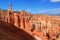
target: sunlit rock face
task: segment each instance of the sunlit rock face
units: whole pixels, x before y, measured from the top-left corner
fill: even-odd
[[[59,38],[57,38],[57,35],[60,33],[60,16],[49,16],[49,15],[42,15],[42,14],[31,14],[31,13],[27,12],[24,10],[23,11],[14,11],[12,10],[12,6],[11,5],[9,11],[4,11],[2,10],[2,11],[0,11],[0,14],[1,15],[0,18],[2,20],[15,26],[17,27],[24,30],[25,31],[31,34],[31,35],[35,35],[43,39],[44,40],[50,39],[51,40],[56,38],[56,39],[59,39],[60,37]],[[2,17],[2,15],[4,16]],[[48,34],[49,36],[47,36]],[[2,13],[3,13],[3,14]],[[5,13],[5,14],[4,13]],[[4,15],[3,14],[4,14]]]
[[[7,16],[6,17],[2,19],[2,17],[0,17],[0,19],[9,23],[16,26],[17,27],[24,30],[32,35],[37,35],[37,36],[42,38],[43,40],[44,36],[45,38],[48,32],[49,35],[51,40],[54,38],[55,40],[56,36],[60,33],[60,16],[54,16],[42,15],[38,14],[40,15],[34,14],[29,14],[28,12],[24,11],[19,12],[13,11],[12,13],[9,11],[7,11]],[[40,33],[41,34],[42,31],[42,37],[41,37]],[[45,39],[47,39],[46,37]],[[3,11],[2,10],[2,12],[3,12]],[[55,36],[54,37],[54,35],[55,35]],[[58,39],[58,38],[57,37],[57,39]]]
[[[19,27],[18,15],[18,13],[14,13],[14,25],[17,27]]]

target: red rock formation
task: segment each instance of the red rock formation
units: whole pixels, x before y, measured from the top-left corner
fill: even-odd
[[[6,12],[7,13],[7,17],[4,17],[3,20],[4,20],[9,23],[16,26],[16,27],[21,29],[32,35],[35,35],[43,39],[44,40],[46,40],[50,38],[50,40],[57,38],[58,39],[56,36],[60,33],[60,16],[51,16],[47,15],[35,14],[31,14],[25,11],[26,10],[20,11],[14,11],[12,10],[12,6],[11,4],[9,11]],[[4,11],[2,11],[3,12],[4,14]],[[2,17],[0,18],[2,19]],[[46,36],[47,35],[49,36]]]

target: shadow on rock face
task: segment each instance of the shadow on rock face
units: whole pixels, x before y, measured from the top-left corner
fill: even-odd
[[[15,26],[5,22],[1,21],[0,22],[0,28],[2,31],[8,34],[13,37],[18,38],[20,40],[20,38],[23,40],[35,40],[35,38],[28,33],[24,31],[23,30],[16,27]],[[2,29],[3,29],[4,30],[2,30]]]

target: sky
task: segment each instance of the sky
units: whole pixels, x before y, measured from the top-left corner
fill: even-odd
[[[10,3],[12,3],[12,6],[13,10],[20,11],[25,10],[34,14],[38,13],[39,15],[39,13],[48,14],[48,13],[51,14],[55,14],[60,13],[60,0],[0,0],[0,8],[5,10],[9,10],[10,6]]]

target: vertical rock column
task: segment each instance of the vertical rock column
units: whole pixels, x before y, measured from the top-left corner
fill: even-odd
[[[8,16],[7,17],[9,18],[7,19],[8,23],[13,24],[14,24],[13,15],[12,4],[10,4],[10,8],[8,12]]]
[[[27,13],[25,16],[25,30],[30,31],[30,27],[29,16]],[[26,17],[26,15],[27,15],[27,16]]]
[[[7,21],[9,24],[10,22],[10,15],[8,10]]]
[[[23,18],[23,12],[20,12],[19,16],[20,22],[20,28],[23,29],[24,29],[24,26],[23,23],[24,25],[23,20],[24,16]]]
[[[28,30],[28,27],[29,23],[27,23],[28,21],[26,16],[25,18],[25,30]]]
[[[0,21],[1,19],[1,9],[0,11]]]
[[[19,28],[19,24],[18,17],[18,13],[14,13],[14,25]]]

